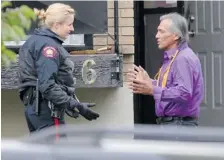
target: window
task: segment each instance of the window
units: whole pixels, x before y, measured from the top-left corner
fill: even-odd
[[[98,33],[96,34],[106,33],[108,28],[107,25],[107,1],[12,1],[13,6],[11,7],[15,8],[25,4],[31,8],[46,9],[50,4],[59,2],[63,3],[68,4],[73,7],[76,11],[77,15],[75,20],[74,23],[74,28],[75,30],[63,44],[66,48],[73,50],[80,49],[80,47],[86,49],[92,49],[93,47],[93,37],[92,35]],[[24,43],[26,39],[25,40],[18,42],[20,43],[16,43],[13,41],[9,41],[5,42],[5,45],[9,48],[18,48]],[[35,22],[27,33],[27,35],[28,35],[32,34],[33,30],[38,26]]]
[[[168,0],[164,1],[144,1],[144,7],[145,9],[160,8],[168,8],[177,7],[177,0]]]

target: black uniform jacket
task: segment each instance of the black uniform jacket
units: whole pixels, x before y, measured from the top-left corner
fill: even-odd
[[[20,48],[19,55],[19,78],[20,82],[19,89],[20,92],[24,90],[30,86],[36,86],[36,81],[38,77],[39,81],[39,90],[44,98],[50,101],[56,105],[67,105],[71,98],[64,90],[62,90],[61,86],[55,82],[55,76],[63,82],[67,86],[72,87],[74,83],[73,76],[74,63],[69,59],[69,53],[62,47],[63,40],[59,38],[56,34],[49,29],[45,28],[41,28],[35,30],[33,35],[27,39],[23,46]]]

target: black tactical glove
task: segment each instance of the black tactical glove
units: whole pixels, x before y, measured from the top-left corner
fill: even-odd
[[[68,87],[64,85],[61,85],[61,89],[66,92],[69,96],[73,96],[75,93],[75,88],[73,87]]]
[[[74,118],[78,118],[79,116],[79,112],[78,112],[74,109],[75,110],[71,110],[67,108],[65,108],[65,112],[69,117]]]
[[[73,98],[70,102],[70,105],[68,109],[70,110],[74,110],[74,108],[77,108],[79,112],[79,114],[80,114],[85,118],[88,120],[91,120],[89,121],[97,119],[99,116],[99,114],[88,108],[91,107],[95,106],[95,103],[80,103],[76,101]]]

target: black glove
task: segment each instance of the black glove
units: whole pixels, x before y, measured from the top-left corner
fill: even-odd
[[[69,96],[73,96],[75,93],[75,88],[74,87],[70,87],[63,85],[60,86],[62,90],[66,92]]]
[[[98,118],[99,116],[99,114],[88,108],[91,107],[95,106],[95,103],[80,103],[76,101],[73,98],[70,102],[69,110],[72,110],[70,109],[74,110],[74,108],[77,108],[79,112],[79,114],[80,114],[85,118],[88,120],[90,120],[90,121]]]
[[[75,110],[70,110],[67,108],[65,108],[65,112],[69,117],[74,118],[78,118],[79,116],[79,112],[78,112]]]

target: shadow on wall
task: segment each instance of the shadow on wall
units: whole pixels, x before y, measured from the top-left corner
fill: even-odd
[[[96,106],[92,108],[92,109],[100,114],[100,118],[96,121],[89,122],[82,117],[74,121],[74,120],[70,118],[66,118],[67,122],[70,123],[74,123],[79,122],[83,124],[106,125],[104,126],[119,125],[127,125],[132,126],[134,123],[133,102],[133,95],[130,91],[130,90],[125,87],[121,87],[123,88],[112,88],[96,89],[98,88],[90,89],[77,89],[76,92],[78,97],[81,102],[89,102],[96,103]]]
[[[92,109],[100,114],[100,118],[95,121],[88,121],[81,117],[77,119],[73,119],[69,117],[66,117],[66,122],[69,124],[83,124],[112,126],[115,125],[123,125],[132,126],[134,125],[133,106],[133,96],[131,92],[125,87],[120,88],[107,88],[101,89],[103,88],[86,89],[88,88],[82,89],[77,89],[76,93],[78,98],[82,102],[92,102],[98,104]],[[14,137],[23,136],[24,134],[28,134],[28,130],[26,124],[24,116],[24,107],[18,96],[17,90],[2,90],[1,94],[2,102],[1,108],[2,118],[2,138],[10,137]]]
[[[23,115],[24,108],[22,103],[19,98],[19,95],[17,90],[1,90],[1,127],[2,134],[1,132],[2,137],[14,137],[22,135],[25,133],[28,133],[28,130],[26,124],[25,119]]]

